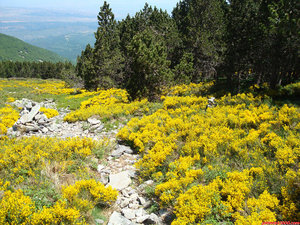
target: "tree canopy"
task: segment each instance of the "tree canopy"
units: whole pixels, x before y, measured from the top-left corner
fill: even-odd
[[[177,3],[171,15],[160,9],[145,4],[144,8],[132,16],[128,16],[121,21],[116,21],[112,10],[107,2],[103,4],[98,15],[98,28],[95,34],[96,40],[93,48],[89,44],[78,59],[76,70],[79,76],[83,78],[86,88],[91,89],[117,87],[126,88],[133,98],[147,97],[153,99],[161,92],[162,88],[174,84],[196,82],[212,79],[219,81],[225,81],[233,92],[250,85],[266,83],[273,88],[293,82],[299,79],[299,35],[299,6],[296,0],[233,0],[229,1],[221,0],[182,0]]]

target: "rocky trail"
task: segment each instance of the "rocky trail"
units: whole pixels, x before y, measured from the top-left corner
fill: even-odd
[[[147,224],[167,224],[172,214],[166,210],[161,210],[154,213],[149,210],[154,203],[146,197],[145,190],[153,185],[153,181],[149,180],[139,185],[136,169],[133,165],[141,157],[133,151],[130,147],[119,144],[117,144],[115,148],[111,150],[110,154],[98,164],[97,169],[101,182],[106,185],[110,185],[119,191],[118,199],[107,214],[108,220],[108,225],[124,225]],[[55,104],[51,99],[41,103],[37,103],[27,99],[23,99],[14,102],[13,104],[21,109],[20,118],[13,127],[8,130],[8,135],[19,137],[24,136],[58,137],[62,138],[75,137],[88,137],[95,140],[99,140],[105,137],[115,141],[117,132],[122,127],[115,127],[113,130],[105,131],[104,126],[99,119],[91,118],[86,122],[81,122],[69,123],[62,120],[69,111],[68,109],[59,109],[59,115],[49,119],[45,115],[39,111],[40,107],[52,108],[56,109]],[[107,224],[102,219],[96,219],[96,224]]]

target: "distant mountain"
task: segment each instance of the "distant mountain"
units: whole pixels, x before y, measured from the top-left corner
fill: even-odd
[[[80,55],[82,50],[84,50],[87,44],[94,45],[95,41],[94,33],[90,32],[86,32],[88,33],[73,33],[64,35],[56,36],[49,36],[49,37],[33,39],[28,41],[30,44],[47,49],[56,53],[64,57],[69,59],[71,62],[76,63],[77,56]]]
[[[66,61],[66,59],[62,57],[57,54],[45,49],[40,48],[27,43],[21,40],[14,37],[3,34],[0,33],[0,61],[10,60],[15,61],[49,61],[53,62]]]

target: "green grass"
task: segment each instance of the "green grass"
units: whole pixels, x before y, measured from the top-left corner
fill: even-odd
[[[27,61],[33,61],[37,62],[42,61],[46,61],[55,62],[66,61],[66,58],[64,58],[55,53],[48,50],[37,47],[29,44],[21,40],[11,36],[5,35],[0,33],[0,61],[18,61],[22,62]]]
[[[81,102],[86,100],[90,98],[90,96],[79,98],[67,99],[70,95],[65,94],[61,95],[43,94],[37,94],[32,92],[32,88],[31,88],[19,86],[17,87],[3,87],[0,91],[0,107],[4,107],[7,102],[7,97],[12,97],[16,99],[16,100],[20,100],[24,98],[26,98],[36,102],[42,102],[46,100],[47,99],[52,99],[54,100],[56,104],[58,109],[63,108],[67,108],[67,106],[70,110],[74,110],[79,108]]]

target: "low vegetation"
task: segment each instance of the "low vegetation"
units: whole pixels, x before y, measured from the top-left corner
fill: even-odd
[[[150,196],[156,201],[156,209],[167,208],[174,212],[176,218],[171,224],[216,224],[220,223],[233,224],[260,224],[267,221],[298,221],[300,217],[298,199],[300,192],[299,186],[300,112],[298,105],[275,105],[270,97],[257,91],[264,87],[252,86],[250,92],[236,95],[225,95],[215,100],[215,107],[206,107],[214,82],[175,86],[165,90],[159,102],[151,103],[146,100],[130,101],[128,93],[121,89],[100,90],[93,92],[65,88],[61,81],[20,80],[1,80],[1,93],[9,95],[7,91],[12,84],[17,92],[26,87],[41,95],[51,95],[56,102],[69,100],[77,101],[81,104],[66,116],[65,120],[71,122],[86,120],[90,117],[97,117],[108,123],[116,121],[127,124],[117,133],[118,138],[132,146],[142,157],[136,164],[141,181],[151,179],[156,182]],[[13,138],[5,136],[6,129],[12,126],[19,116],[18,111],[9,105],[18,95],[2,101],[7,105],[0,109],[1,148],[0,153],[0,209],[0,218],[1,224],[25,223],[30,224],[61,224],[93,224],[95,207],[108,206],[116,200],[117,192],[109,187],[105,188],[98,180],[96,169],[98,161],[110,150],[114,143],[108,139],[94,141],[90,139],[70,138],[65,139],[33,137],[27,138]],[[43,110],[51,116],[56,113]],[[36,85],[33,90],[30,85]]]

